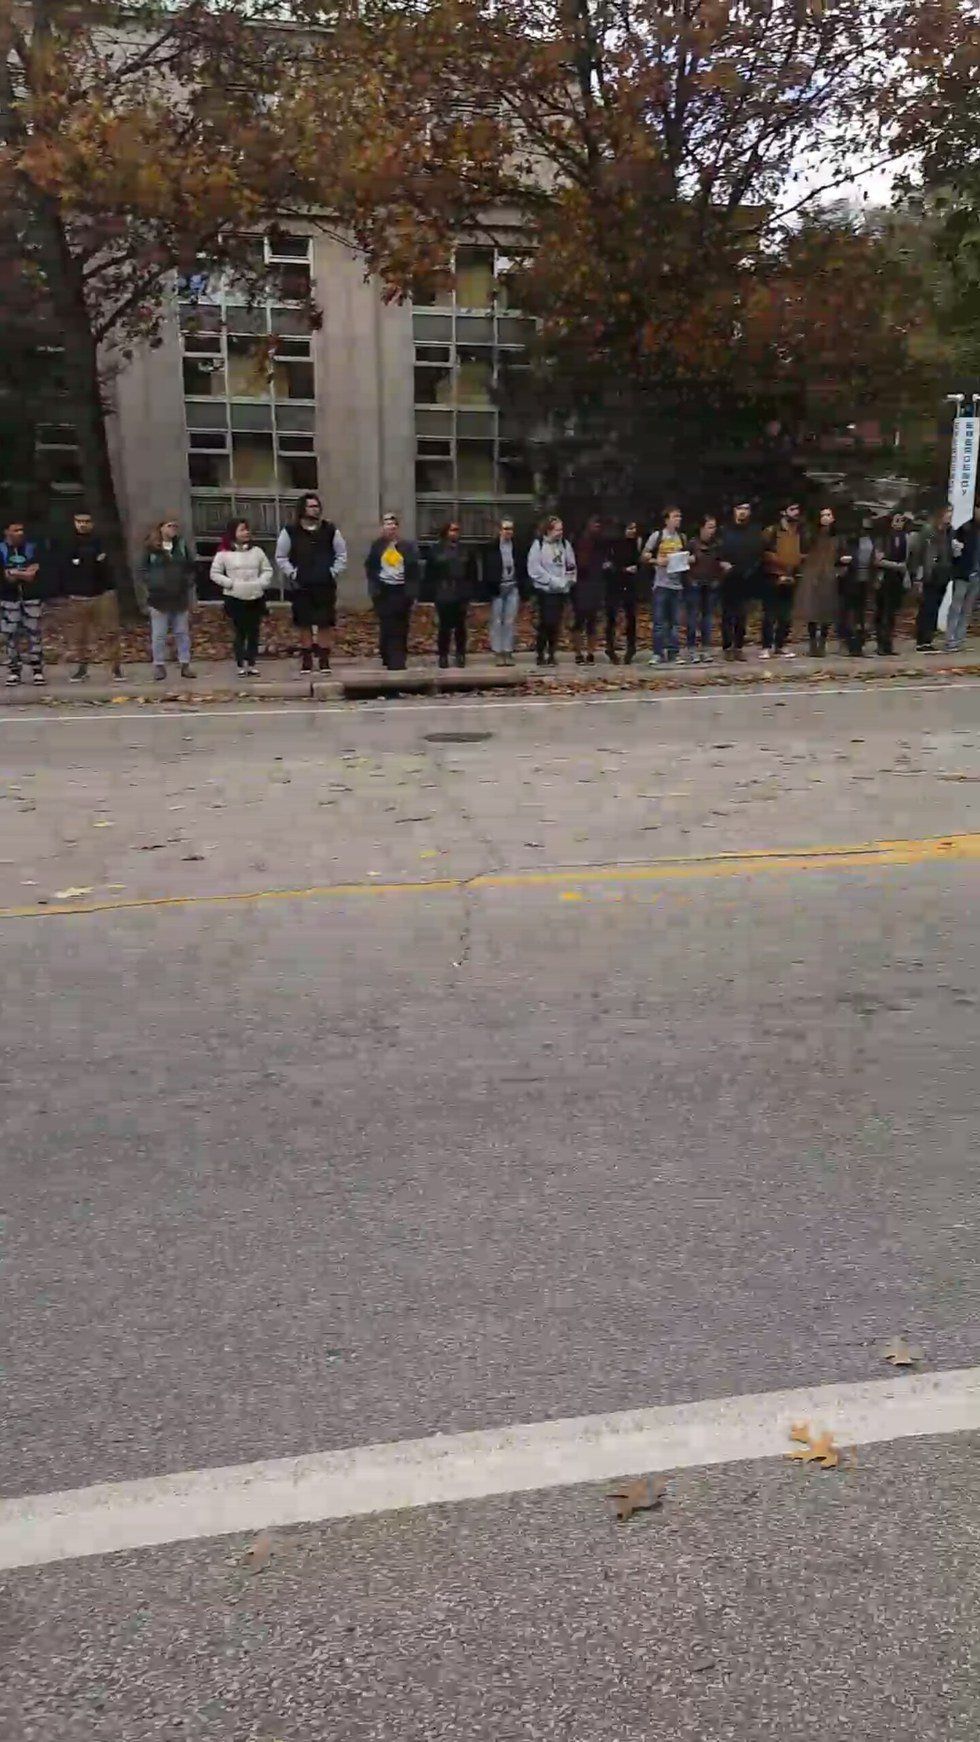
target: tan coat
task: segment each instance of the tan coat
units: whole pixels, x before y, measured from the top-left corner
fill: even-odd
[[[839,564],[842,541],[836,533],[827,533],[820,530],[803,559],[800,581],[795,603],[796,616],[803,622],[830,626],[837,621],[839,602]]]

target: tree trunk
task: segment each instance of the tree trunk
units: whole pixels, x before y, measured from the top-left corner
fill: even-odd
[[[64,410],[65,422],[73,426],[78,442],[85,507],[93,514],[117,582],[120,604],[125,617],[136,616],[134,585],[112,471],[106,429],[106,405],[96,340],[93,334],[80,270],[72,255],[56,203],[44,195],[35,195],[33,215],[38,243],[52,305],[64,345],[64,368],[67,392]]]
[[[125,615],[134,615],[136,610],[133,582],[111,467],[105,421],[106,412],[97,347],[88,310],[80,265],[73,255],[56,198],[41,192],[23,173],[16,178],[31,251],[35,255],[44,275],[47,302],[63,351],[63,374],[67,389],[58,406],[59,418],[74,429],[78,445],[85,508],[92,513],[107,552]],[[15,100],[11,67],[12,27],[9,18],[0,29],[0,141],[16,146],[24,139],[24,124]],[[35,0],[31,13],[33,43],[42,47],[50,43],[51,21],[46,0]]]

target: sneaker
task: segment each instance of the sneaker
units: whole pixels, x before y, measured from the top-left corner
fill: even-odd
[[[658,654],[653,654],[648,661],[648,665],[651,667],[658,667],[664,663],[665,663],[664,657]]]
[[[441,669],[448,669],[449,665],[449,658],[444,656],[438,658],[438,667]]]
[[[733,651],[733,658],[736,663],[747,663],[747,658],[744,649],[738,648]]]
[[[245,676],[247,673],[247,666],[243,663],[236,663],[236,674],[241,677]]]
[[[197,674],[189,664],[182,664],[180,668],[180,674],[183,679],[188,680],[192,680],[196,678]]]
[[[536,665],[539,667],[543,667],[548,663],[544,655],[538,655],[536,659]]]
[[[110,675],[114,680],[123,681],[125,676],[123,668],[120,664],[116,664],[111,669]]]
[[[318,655],[318,667],[321,672],[330,670],[330,655],[328,651],[324,649],[320,649]]]
[[[260,673],[256,664],[250,664],[245,669],[245,674],[250,677],[258,677]]]
[[[313,669],[313,662],[312,651],[309,649],[304,649],[301,656],[301,673],[312,673]]]
[[[592,653],[588,653],[586,656],[586,664],[591,665],[595,665],[595,655]]]
[[[700,662],[703,664],[711,664],[713,661],[713,655],[710,651],[704,650],[700,655]]]
[[[69,676],[69,682],[74,683],[85,681],[88,676],[88,666],[86,662],[80,662],[75,670]]]
[[[585,663],[585,656],[580,652],[575,653],[575,662],[577,665],[581,665]]]
[[[772,651],[768,648],[761,648],[759,658],[763,661],[769,661],[773,656]]]
[[[18,685],[21,681],[21,674],[19,670],[10,670],[6,679],[7,686]]]
[[[37,668],[32,675],[32,680],[35,686],[43,686],[46,682],[46,676],[43,670]]]
[[[780,657],[787,659],[795,659],[797,656],[794,650],[787,647],[785,647],[780,650]]]
[[[160,682],[165,680],[167,675],[167,668],[163,665],[155,665],[153,668],[153,675],[154,681]]]

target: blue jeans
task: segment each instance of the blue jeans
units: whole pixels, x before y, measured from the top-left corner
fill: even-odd
[[[946,637],[947,650],[960,650],[964,644],[977,598],[980,593],[980,575],[974,574],[967,579],[955,578],[953,582],[952,598],[947,620]]]
[[[687,645],[689,650],[695,650],[699,645],[704,649],[710,648],[712,636],[712,623],[717,601],[717,589],[708,583],[694,581],[685,583],[683,598],[685,609]]]
[[[656,586],[653,591],[653,648],[656,655],[676,658],[680,644],[680,629],[683,595],[682,590]]]
[[[514,586],[507,589],[503,589],[491,600],[490,625],[490,637],[491,651],[497,655],[514,653],[515,626],[519,602],[518,588]]]
[[[168,636],[172,632],[176,645],[180,665],[189,665],[191,658],[189,624],[189,611],[163,610],[149,607],[153,664],[166,665]]]

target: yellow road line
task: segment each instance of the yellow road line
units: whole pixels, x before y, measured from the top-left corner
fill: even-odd
[[[304,900],[314,898],[443,893],[465,890],[539,888],[606,883],[644,883],[732,877],[760,872],[838,870],[891,867],[980,859],[980,832],[945,836],[805,848],[771,849],[670,858],[648,862],[481,874],[469,879],[450,877],[426,880],[327,884],[318,886],[152,897],[46,906],[33,905],[0,909],[0,920],[67,917],[98,913]]]

